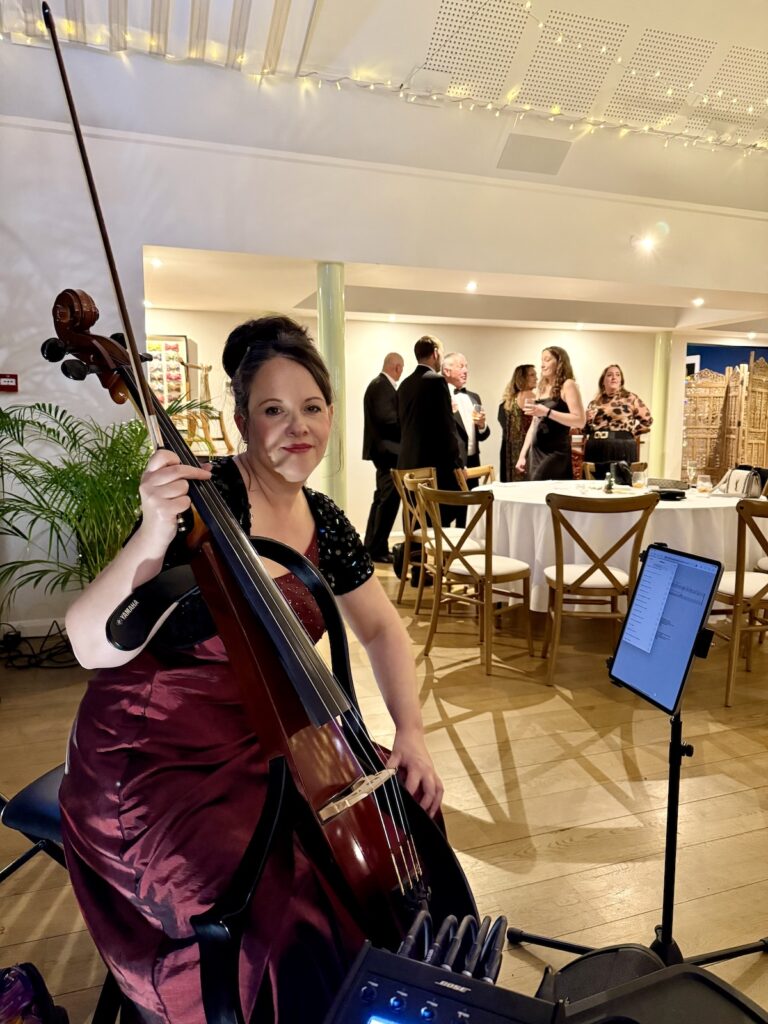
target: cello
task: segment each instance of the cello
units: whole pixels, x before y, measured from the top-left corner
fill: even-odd
[[[416,910],[429,908],[435,918],[476,914],[473,898],[459,866],[442,833],[400,786],[394,772],[383,767],[381,755],[365,730],[355,703],[344,638],[333,621],[334,673],[329,670],[270,577],[252,543],[210,483],[193,481],[189,487],[198,522],[189,534],[193,580],[205,600],[241,685],[243,707],[259,739],[265,762],[285,765],[291,791],[296,794],[306,845],[318,870],[337,892],[364,935],[377,945],[393,948],[404,935]],[[45,3],[42,8],[54,47],[121,314],[125,343],[92,333],[99,316],[94,301],[84,292],[69,288],[58,296],[52,313],[57,337],[43,344],[44,357],[59,362],[70,380],[96,376],[115,402],[130,400],[142,407],[153,444],[172,449],[183,463],[195,466],[198,461],[146,384],[69,87],[50,11]]]

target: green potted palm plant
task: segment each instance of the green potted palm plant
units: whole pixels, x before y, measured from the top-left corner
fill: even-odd
[[[25,544],[24,554],[0,565],[0,613],[8,607],[21,587],[43,587],[46,593],[79,589],[91,581],[113,558],[134,525],[140,510],[137,488],[150,451],[145,424],[136,419],[103,426],[88,418],[80,418],[53,404],[37,403],[0,408],[0,534]],[[204,402],[178,402],[167,411],[177,416],[195,410],[209,411]]]

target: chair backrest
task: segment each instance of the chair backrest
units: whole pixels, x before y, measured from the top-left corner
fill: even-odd
[[[647,471],[647,462],[643,461],[639,461],[630,463],[630,469],[632,473],[639,472],[643,472]]]
[[[471,480],[477,480],[482,485],[495,482],[495,473],[493,465],[488,464],[476,467],[464,468],[460,468],[453,470],[460,489],[465,492],[469,490],[468,482]]]
[[[625,587],[608,566],[608,561],[627,545],[631,544],[628,574],[629,578],[628,587],[630,594],[634,587],[643,537],[649,516],[659,501],[659,495],[654,493],[602,498],[585,497],[551,493],[545,497],[551,512],[555,543],[557,586],[569,590],[588,586],[589,578],[600,572],[607,578],[608,585],[621,592]],[[617,540],[594,545],[579,533],[566,513],[585,513],[590,515],[610,517],[618,514],[637,513],[636,518]],[[565,588],[563,583],[564,547],[564,534],[569,535],[574,542],[576,555],[583,554],[589,560],[584,566],[584,572]]]
[[[493,492],[489,490],[457,491],[439,490],[422,482],[418,487],[418,495],[421,502],[424,516],[432,524],[434,534],[427,542],[432,551],[437,571],[450,571],[452,563],[459,562],[473,575],[478,575],[477,567],[471,567],[461,549],[475,528],[484,521],[485,533],[485,558],[483,575],[491,575],[493,548],[493,523],[492,508],[494,499]],[[441,526],[440,506],[464,507],[467,512],[467,522],[457,539],[455,527],[450,533]],[[471,553],[477,556],[478,552],[475,548]]]
[[[435,487],[436,481],[436,471],[434,467],[422,467],[408,470],[391,469],[391,473],[396,489],[401,500],[403,523],[403,531],[406,537],[412,539],[415,531],[421,527],[415,486],[406,488],[405,482],[406,478],[416,481],[424,481]]]
[[[735,605],[743,599],[743,588],[744,574],[747,568],[747,530],[756,539],[762,550],[764,555],[768,556],[768,534],[763,531],[768,530],[768,523],[762,528],[759,520],[768,520],[768,502],[758,499],[741,499],[736,506],[738,518],[736,575],[734,599]],[[746,599],[751,606],[756,607],[762,602],[768,601],[768,577],[765,585],[751,597]]]
[[[586,461],[582,463],[582,478],[586,480],[595,480],[595,463]]]

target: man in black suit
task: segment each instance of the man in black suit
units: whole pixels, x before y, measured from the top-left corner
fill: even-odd
[[[468,373],[468,362],[462,353],[450,353],[444,357],[442,371],[451,392],[453,413],[459,440],[461,461],[464,468],[480,466],[480,456],[479,443],[487,438],[490,434],[480,396],[466,388]],[[466,522],[466,509],[460,509],[456,518],[457,525],[464,526]],[[469,483],[470,488],[476,486],[477,480]]]
[[[463,467],[476,467],[481,465],[479,443],[489,437],[490,431],[486,424],[486,417],[480,396],[466,387],[468,375],[468,366],[465,356],[460,353],[449,353],[443,360],[443,373],[449,386],[458,434]]]
[[[392,558],[388,548],[388,539],[398,511],[399,499],[390,470],[397,466],[400,449],[400,433],[397,404],[397,384],[402,374],[404,364],[403,357],[396,353],[389,353],[384,360],[382,371],[368,386],[364,395],[364,416],[363,459],[372,461],[376,468],[376,486],[366,528],[364,544],[374,561],[392,563]]]
[[[461,466],[460,450],[457,425],[453,415],[447,382],[440,372],[442,360],[442,343],[437,339],[426,334],[415,343],[414,350],[418,365],[412,374],[403,380],[398,391],[398,406],[401,434],[401,447],[398,463],[400,469],[431,467],[436,469],[438,488],[457,490],[454,469]],[[449,509],[444,521],[446,525],[455,517]]]

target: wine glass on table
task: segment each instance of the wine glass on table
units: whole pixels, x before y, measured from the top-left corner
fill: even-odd
[[[686,466],[686,470],[688,485],[690,487],[695,487],[697,478],[697,465],[695,461],[689,461]]]

